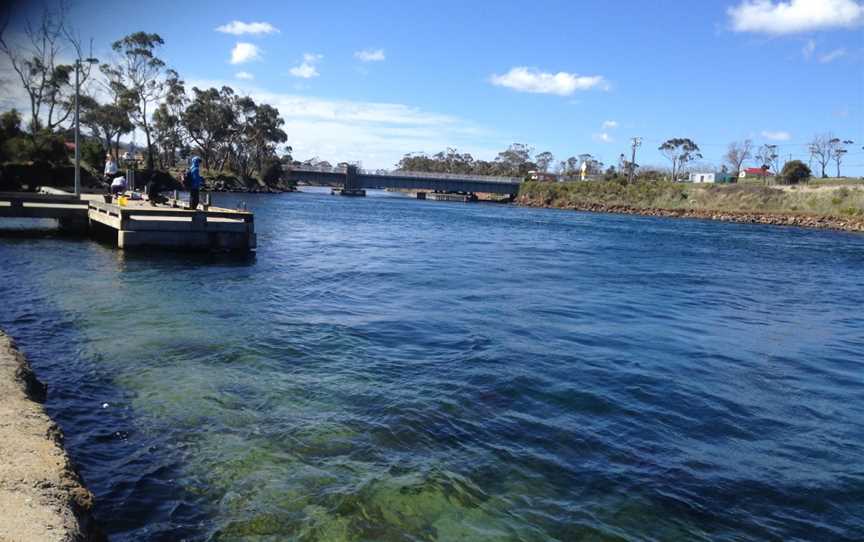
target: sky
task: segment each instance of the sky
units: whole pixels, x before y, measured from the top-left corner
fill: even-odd
[[[781,156],[808,160],[807,143],[818,133],[853,140],[842,173],[864,177],[864,2],[857,0],[659,0],[651,2],[567,1],[398,1],[330,2],[186,0],[121,2],[74,0],[70,19],[80,37],[94,40],[95,55],[102,61],[111,59],[110,43],[134,31],[157,32],[166,42],[158,54],[187,82],[187,88],[226,85],[279,108],[296,159],[318,157],[332,162],[359,161],[367,168],[391,168],[405,152],[435,153],[450,146],[488,160],[513,142],[527,143],[538,151],[551,151],[558,160],[588,152],[609,164],[617,164],[619,153],[630,153],[630,137],[644,138],[636,159],[642,165],[669,166],[657,148],[666,138],[691,137],[702,149],[705,168],[719,166],[729,142],[747,139],[778,145]],[[12,5],[12,32],[40,9],[40,3],[19,2]],[[15,91],[7,90],[1,106],[15,100]]]

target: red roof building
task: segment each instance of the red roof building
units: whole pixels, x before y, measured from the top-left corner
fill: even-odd
[[[772,176],[775,174],[767,169],[759,168],[746,168],[741,170],[739,174],[739,178],[756,177],[763,177]]]

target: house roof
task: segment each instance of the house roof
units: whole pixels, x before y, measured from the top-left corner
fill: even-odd
[[[767,170],[763,170],[762,168],[746,168],[745,171],[746,174],[761,175],[766,174],[766,175],[771,173]]]

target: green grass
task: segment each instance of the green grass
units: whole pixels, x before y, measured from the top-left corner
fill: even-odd
[[[566,208],[589,205],[624,206],[641,209],[699,210],[719,211],[812,214],[847,217],[852,216],[864,216],[864,182],[832,184],[824,182],[791,187],[777,187],[758,184],[742,184],[705,185],[662,181],[645,181],[628,185],[612,181],[592,181],[586,182],[550,183],[524,182],[519,193],[520,200],[537,205]]]

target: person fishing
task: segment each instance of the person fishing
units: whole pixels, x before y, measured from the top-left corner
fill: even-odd
[[[203,179],[200,173],[200,167],[201,159],[197,155],[191,158],[190,166],[184,176],[184,186],[189,190],[190,196],[190,209],[194,210],[198,208],[200,194],[200,190],[203,184]]]
[[[161,203],[167,203],[167,199],[159,193],[169,187],[164,185],[159,176],[152,172],[150,178],[146,185],[145,191],[151,206],[155,206]]]
[[[125,176],[117,176],[111,181],[110,190],[111,195],[117,195],[121,194],[126,190],[127,186],[127,181]]]

